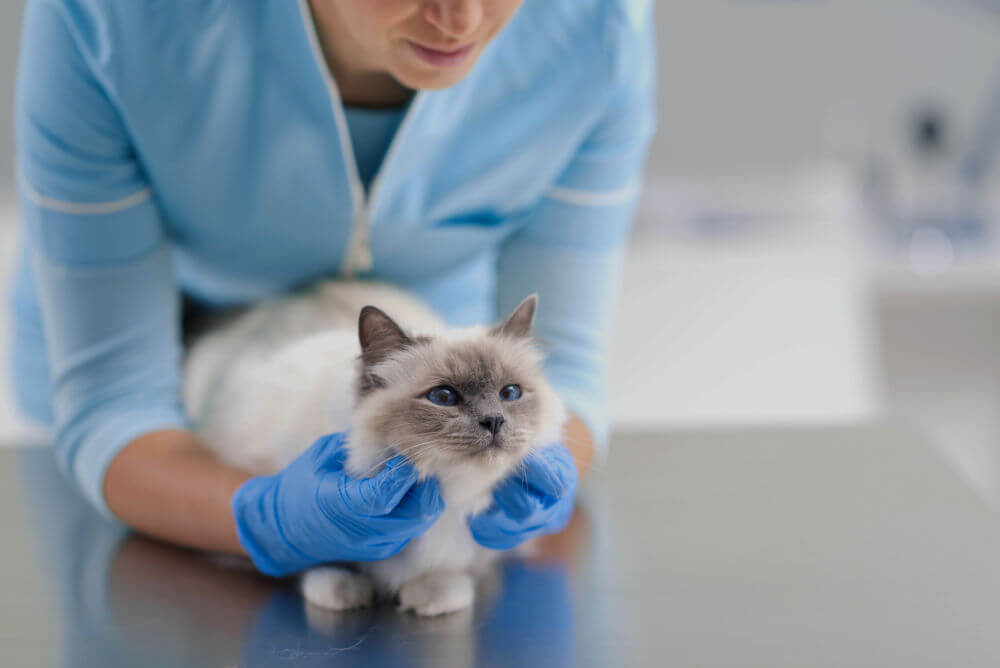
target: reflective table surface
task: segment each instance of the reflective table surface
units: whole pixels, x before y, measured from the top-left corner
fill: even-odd
[[[588,483],[569,529],[535,546],[533,554],[506,561],[472,612],[424,620],[386,608],[334,614],[304,606],[291,581],[269,580],[242,567],[139,537],[98,517],[60,477],[46,448],[0,449],[0,664],[5,667],[234,666],[692,666],[1000,666],[1000,520],[920,437],[900,425],[873,424],[847,428],[616,434],[609,459]]]

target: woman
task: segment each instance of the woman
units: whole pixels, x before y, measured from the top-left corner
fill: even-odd
[[[54,428],[58,459],[97,508],[150,535],[200,548],[248,554],[264,572],[281,573],[366,550],[370,559],[422,532],[438,506],[431,493],[421,513],[401,519],[387,501],[385,517],[360,519],[346,499],[380,490],[396,499],[415,482],[411,471],[397,471],[383,485],[352,479],[333,465],[342,439],[319,439],[304,457],[276,476],[258,479],[223,464],[201,449],[180,406],[181,298],[209,305],[247,304],[334,275],[388,280],[416,292],[454,326],[490,321],[533,291],[544,301],[534,329],[548,344],[547,374],[573,414],[554,457],[572,457],[581,473],[608,441],[603,362],[623,249],[653,122],[653,41],[648,0],[429,0],[201,0],[179,3],[150,0],[30,0],[26,11],[17,92],[17,152],[25,241],[14,294],[16,391],[24,413]],[[469,526],[482,544],[503,548],[562,526],[576,486],[574,476],[556,489],[515,484]]]

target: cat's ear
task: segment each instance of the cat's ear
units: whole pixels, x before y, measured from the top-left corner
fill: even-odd
[[[492,328],[492,333],[496,335],[507,335],[515,337],[530,337],[538,300],[537,294],[533,293],[524,299],[501,324]]]
[[[362,358],[365,365],[370,366],[379,362],[391,353],[413,343],[412,339],[387,315],[378,308],[369,305],[362,308],[359,318],[359,336],[362,352]]]

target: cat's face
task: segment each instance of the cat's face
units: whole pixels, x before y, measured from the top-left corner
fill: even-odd
[[[426,336],[410,336],[388,316],[374,307],[363,308],[358,324],[362,350],[359,364],[357,424],[378,440],[410,458],[424,473],[437,473],[460,462],[487,471],[507,470],[534,448],[557,439],[565,416],[564,408],[542,373],[542,357],[530,332],[538,298],[530,296],[502,324],[490,329],[480,327]]]

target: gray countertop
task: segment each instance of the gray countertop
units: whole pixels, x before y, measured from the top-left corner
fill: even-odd
[[[535,556],[506,561],[494,589],[471,613],[424,620],[385,609],[335,614],[305,608],[289,581],[271,581],[235,566],[139,537],[97,517],[61,478],[47,449],[0,450],[0,654],[3,666],[447,666],[880,666],[995,666],[1000,664],[1000,520],[918,436],[899,425],[873,424],[859,427],[615,435],[610,459],[588,483],[570,528],[537,547]]]

